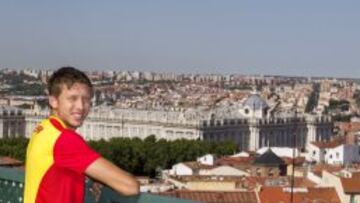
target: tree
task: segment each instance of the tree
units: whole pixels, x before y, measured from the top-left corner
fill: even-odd
[[[24,162],[25,160],[26,150],[28,143],[29,140],[25,138],[3,138],[5,139],[0,139],[0,155],[3,156],[8,156],[19,160]]]
[[[114,138],[107,140],[89,141],[90,146],[104,157],[108,159],[117,165],[133,174],[154,177],[159,174],[159,169],[169,168],[173,165],[180,162],[193,161],[198,157],[210,153],[219,156],[231,154],[236,150],[236,146],[232,141],[218,142],[213,142],[198,140],[192,140],[180,139],[172,141],[168,141],[164,139],[157,140],[153,134],[143,140],[138,138]],[[26,150],[29,140],[25,138],[14,138],[10,139],[0,139],[0,155],[5,156],[9,156],[20,160],[25,161]]]
[[[108,141],[101,140],[99,141],[91,141],[90,145],[101,154],[105,153],[108,158],[117,165],[130,172],[137,175],[144,175],[152,177],[155,177],[158,173],[159,168],[169,168],[176,163],[188,161],[193,161],[198,157],[208,153],[210,153],[221,156],[224,155],[231,154],[236,150],[236,146],[232,141],[222,142],[212,142],[197,140],[192,140],[180,139],[172,141],[168,141],[164,139],[157,140],[155,136],[151,135],[142,140],[138,138],[113,138]]]

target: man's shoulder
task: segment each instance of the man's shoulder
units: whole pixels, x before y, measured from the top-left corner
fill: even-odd
[[[77,143],[82,142],[80,143],[85,143],[85,141],[81,135],[75,131],[70,129],[65,129],[61,132],[60,137],[63,140],[67,140],[69,142],[73,143]]]
[[[89,151],[90,147],[82,137],[78,133],[74,131],[69,129],[65,129],[61,134],[59,138],[57,139],[55,147],[55,154],[71,154],[84,153]]]
[[[32,136],[38,134],[39,134],[47,130],[50,130],[52,127],[53,129],[53,127],[49,121],[49,119],[44,119],[38,123],[35,127],[32,132]]]

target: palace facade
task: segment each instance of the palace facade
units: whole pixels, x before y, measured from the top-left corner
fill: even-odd
[[[258,94],[254,93],[249,96],[243,103],[210,109],[189,109],[181,111],[171,111],[128,109],[123,109],[107,106],[98,106],[93,108],[83,125],[78,129],[79,133],[83,135],[86,140],[90,140],[109,139],[115,137],[135,137],[144,138],[150,135],[154,135],[159,139],[173,140],[178,139],[194,139],[218,141],[233,140],[238,146],[239,150],[248,150],[253,151],[265,146],[285,146],[290,147],[294,146],[303,149],[312,141],[323,141],[330,140],[332,135],[333,123],[330,117],[291,113],[281,114],[275,114]],[[0,117],[0,130],[8,133],[3,133],[2,137],[19,136],[24,136],[29,137],[32,131],[39,122],[48,116],[49,111],[45,109],[35,109],[31,110],[24,110],[20,113],[7,114]]]

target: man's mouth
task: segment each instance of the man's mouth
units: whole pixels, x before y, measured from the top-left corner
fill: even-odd
[[[80,120],[83,118],[83,114],[81,113],[72,113],[72,115],[75,119]]]

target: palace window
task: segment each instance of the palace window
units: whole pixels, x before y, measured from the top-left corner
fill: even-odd
[[[258,168],[256,170],[256,176],[259,176],[257,177],[261,176],[261,170],[262,169]]]
[[[273,177],[274,176],[274,172],[273,169],[269,169],[268,172],[268,177]]]

